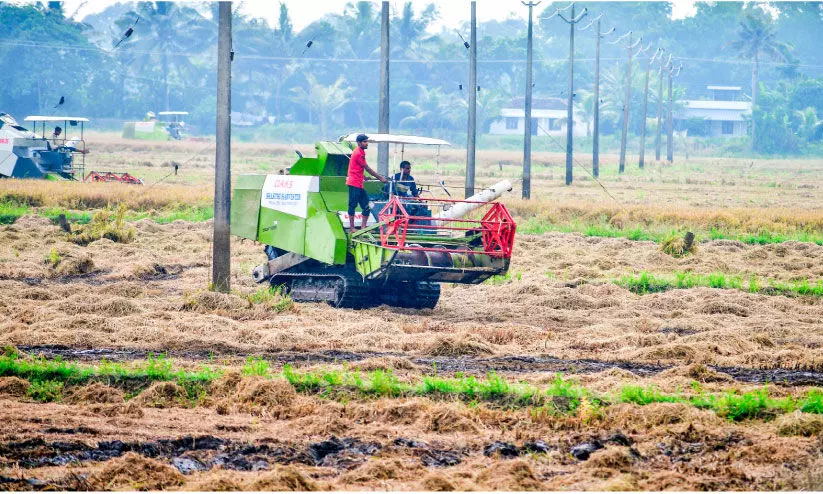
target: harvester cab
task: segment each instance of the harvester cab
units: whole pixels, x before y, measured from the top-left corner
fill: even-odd
[[[374,205],[370,223],[364,230],[347,230],[348,187],[345,182],[353,145],[346,136],[337,142],[316,143],[317,157],[300,157],[287,175],[239,175],[234,189],[231,223],[231,234],[263,243],[269,261],[253,270],[255,280],[283,288],[296,301],[326,302],[337,307],[361,308],[383,304],[412,308],[433,308],[439,299],[441,282],[472,284],[480,283],[492,276],[505,274],[509,267],[516,226],[506,207],[495,200],[512,186],[506,180],[465,200],[437,197],[433,193],[414,197],[385,193],[380,182],[366,180],[365,189]],[[387,142],[402,145],[448,145],[445,141],[429,142],[425,138],[372,134],[369,142]],[[431,188],[432,193],[444,187],[442,182]]]
[[[24,121],[33,123],[33,132],[19,125],[14,118],[5,113],[0,113],[0,177],[21,178],[41,178],[56,177],[73,180],[82,179],[85,162],[86,146],[84,136],[84,124],[90,120],[83,117],[27,116]]]

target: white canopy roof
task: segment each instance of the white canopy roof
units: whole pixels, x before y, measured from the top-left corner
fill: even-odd
[[[374,134],[365,134],[369,137],[369,142],[376,143],[391,143],[417,145],[433,145],[442,146],[440,145],[450,146],[451,144],[447,141],[440,139],[405,135],[383,134],[376,133]],[[350,142],[356,142],[357,132],[343,137],[342,140]]]
[[[27,121],[38,122],[54,122],[71,121],[88,122],[90,119],[83,117],[61,116],[28,116],[23,120]]]
[[[188,115],[189,113],[190,112],[180,111],[162,111],[157,113],[159,114],[157,115]]]

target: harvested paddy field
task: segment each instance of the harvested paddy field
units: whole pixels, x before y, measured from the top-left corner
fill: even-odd
[[[0,229],[0,389],[0,489],[335,490],[380,489],[405,490],[663,490],[821,489],[823,480],[823,247],[813,240],[821,234],[819,175],[801,173],[820,162],[800,166],[763,161],[741,172],[742,164],[720,162],[715,172],[704,162],[604,179],[622,203],[591,199],[598,193],[591,181],[563,189],[543,175],[535,182],[542,198],[534,203],[509,199],[519,223],[538,222],[517,235],[510,273],[476,286],[444,285],[441,300],[432,311],[380,307],[359,311],[293,302],[252,282],[251,269],[265,260],[261,244],[232,241],[232,294],[209,293],[211,221],[185,221],[151,212],[207,206],[210,195],[204,183],[177,178],[148,190],[58,184],[44,194],[28,182],[2,183],[3,198],[28,207]],[[49,209],[88,214],[107,205],[124,204],[121,227],[96,240],[63,231]],[[665,253],[656,235],[684,229],[719,233],[699,235],[696,252],[678,258]],[[250,171],[264,162],[272,147],[240,147],[240,171]],[[164,162],[182,158],[183,150],[148,145],[130,158],[138,161],[162,151]],[[480,175],[493,182],[507,156],[484,155]],[[739,191],[712,202],[730,176],[739,174]],[[778,200],[787,209],[770,213],[771,200]],[[660,202],[639,194],[640,189],[661,195]],[[611,230],[587,231],[592,225],[610,225]],[[630,234],[640,224],[644,235]]]
[[[0,269],[0,343],[24,352],[8,360],[3,381],[2,479],[6,488],[221,488],[562,489],[707,489],[806,487],[813,484],[823,419],[811,403],[789,410],[785,398],[806,402],[823,383],[823,305],[819,297],[738,288],[674,288],[652,293],[636,293],[620,284],[620,277],[631,273],[718,272],[781,282],[823,276],[823,247],[800,242],[755,246],[729,241],[705,242],[693,256],[677,259],[661,253],[656,243],[558,233],[519,237],[510,276],[478,286],[446,286],[435,310],[417,311],[384,307],[359,311],[334,309],[320,304],[294,304],[277,297],[257,304],[249,269],[263,258],[260,245],[233,242],[235,294],[208,293],[210,223],[137,221],[131,244],[100,239],[81,248],[47,219],[27,215],[0,231],[4,259]],[[696,406],[695,396],[725,397],[728,392],[764,402],[747,416],[729,419],[730,405]],[[469,377],[500,380],[498,394],[473,397],[447,388]],[[140,370],[154,364],[202,375],[196,387],[182,385],[178,373],[158,378]],[[56,363],[79,362],[86,375],[34,369]],[[116,361],[123,375],[96,374]],[[388,392],[374,385],[375,371],[388,380]],[[557,393],[557,371],[571,391]],[[283,365],[299,374],[283,377]],[[315,386],[303,374],[320,376]]]

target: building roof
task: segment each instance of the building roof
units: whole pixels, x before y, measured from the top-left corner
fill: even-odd
[[[706,89],[713,90],[717,90],[734,91],[738,91],[742,90],[742,87],[738,86],[717,86],[711,85],[706,87],[708,88]]]
[[[560,98],[551,97],[547,98],[532,98],[532,110],[566,110],[567,106],[566,101]],[[516,97],[511,99],[509,108],[523,109],[525,106],[525,97]]]
[[[688,101],[683,101],[684,109],[679,113],[678,118],[686,119],[695,118],[700,118],[711,121],[745,121],[744,115],[751,113],[751,103],[744,101],[700,101],[690,100]]]
[[[567,118],[567,111],[565,108],[560,110],[532,109],[532,118]],[[501,110],[501,116],[504,117],[525,118],[525,110],[521,108],[505,108]]]
[[[718,110],[725,110],[743,112],[751,112],[751,102],[747,101],[715,101],[693,100],[688,100],[684,102],[686,108],[691,109]]]

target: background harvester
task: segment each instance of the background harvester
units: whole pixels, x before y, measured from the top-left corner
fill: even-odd
[[[0,177],[13,178],[35,178],[40,179],[49,178],[82,179],[86,150],[83,128],[88,119],[83,117],[29,116],[24,119],[34,125],[34,132],[24,128],[9,114],[0,113]],[[69,132],[73,133],[70,139],[66,137]],[[74,134],[79,127],[79,135]]]
[[[375,199],[370,226],[350,233],[341,219],[347,211],[348,189],[345,183],[351,144],[342,141],[316,143],[317,158],[302,157],[291,167],[289,175],[240,175],[234,188],[231,224],[232,234],[264,243],[269,261],[253,270],[255,281],[283,287],[297,301],[327,302],[336,307],[360,308],[382,304],[413,308],[434,308],[440,296],[440,282],[475,284],[508,271],[516,226],[505,206],[495,200],[512,185],[505,181],[466,200],[429,197],[411,198],[385,194],[379,182],[365,182],[366,192]]]

